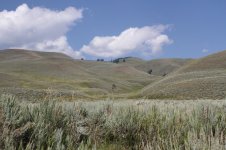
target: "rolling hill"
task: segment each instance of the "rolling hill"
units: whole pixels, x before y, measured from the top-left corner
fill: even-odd
[[[149,72],[151,69],[153,75],[157,75],[161,76],[165,74],[168,74],[175,71],[191,61],[191,59],[181,59],[176,58],[172,59],[157,59],[148,61],[144,63],[140,64],[134,67],[137,68],[137,69],[145,72]]]
[[[226,50],[224,51],[222,51],[208,56],[203,58],[198,59],[194,61],[193,61],[189,64],[180,69],[179,72],[185,72],[196,71],[200,71],[217,70],[225,70],[226,68]]]
[[[192,59],[182,59],[178,58],[164,59],[156,59],[147,61],[139,58],[133,57],[124,57],[126,58],[121,58],[117,59],[119,64],[126,66],[131,66],[137,69],[138,70],[148,73],[149,73],[150,70],[152,70],[152,73],[150,74],[157,76],[161,76],[166,75],[177,70],[178,69],[192,61]]]
[[[4,50],[0,51],[0,77],[1,79],[0,86],[3,92],[10,92],[15,93],[18,95],[23,95],[23,90],[27,93],[24,95],[42,95],[42,90],[47,91],[51,88],[51,92],[60,93],[62,90],[61,95],[69,95],[66,93],[76,93],[76,97],[86,97],[90,98],[95,97],[102,97],[107,95],[112,92],[112,84],[114,84],[118,87],[113,91],[119,94],[121,93],[132,92],[140,89],[146,85],[154,81],[159,77],[152,76],[142,71],[136,69],[132,66],[128,65],[117,64],[109,62],[103,62],[80,60],[75,60],[65,55],[57,53],[53,53],[32,51],[12,49],[10,50]]]
[[[117,63],[86,60],[75,60],[63,54],[13,49],[8,50],[0,50],[0,93],[11,93],[22,98],[48,98],[49,95],[66,99],[78,99],[82,98],[89,99],[97,99],[111,97],[114,95],[114,98],[138,98],[145,97],[150,99],[154,98],[165,99],[223,99],[226,97],[226,51],[224,51],[198,59],[159,59],[147,61],[138,58],[130,57],[122,58],[126,61],[120,61]],[[112,91],[112,85],[115,84],[116,88]],[[148,73],[150,69],[152,70],[151,74]],[[162,75],[167,74],[166,77]]]
[[[188,99],[222,99],[226,98],[226,51],[225,51],[210,55],[206,57],[191,61],[191,62],[184,66],[179,69],[163,79],[156,82],[147,86],[141,90],[140,95],[145,96],[149,98],[165,98]]]

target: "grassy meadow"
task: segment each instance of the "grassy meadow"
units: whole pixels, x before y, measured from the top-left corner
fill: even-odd
[[[46,150],[70,150],[77,149],[81,150],[92,149],[104,149],[108,150],[129,149],[155,149],[160,150],[175,149],[179,150],[194,149],[226,149],[226,100],[183,100],[179,101],[171,100],[123,100],[83,101],[69,102],[55,101],[48,99],[36,103],[25,101],[21,101],[10,95],[2,95],[0,107],[1,142],[1,148],[9,150],[13,149],[26,150],[35,149]]]

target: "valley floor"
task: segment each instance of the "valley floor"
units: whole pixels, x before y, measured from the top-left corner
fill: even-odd
[[[4,119],[3,114],[3,110],[0,104],[0,141],[3,141],[2,137],[3,129]],[[0,142],[0,150],[2,146],[2,142]]]
[[[1,143],[2,149],[55,149],[59,150],[68,149],[131,149],[221,149],[225,149],[226,139],[226,100],[133,100],[121,100],[85,101],[67,102],[47,100],[34,103],[26,101],[19,102],[19,100],[9,95],[2,95],[0,102],[0,118],[0,130],[2,138]]]

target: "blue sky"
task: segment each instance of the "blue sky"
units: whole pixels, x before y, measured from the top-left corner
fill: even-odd
[[[30,0],[10,0],[8,1],[2,1],[0,7],[0,11],[3,12],[3,10],[14,11],[23,4],[27,4],[28,8],[32,9],[36,7],[45,8],[51,11],[63,11],[69,7],[74,7],[76,11],[67,11],[69,12],[75,13],[82,9],[82,17],[78,16],[73,18],[65,24],[67,31],[63,31],[57,36],[66,38],[66,48],[69,44],[70,48],[79,52],[79,56],[83,56],[89,59],[95,59],[101,57],[111,58],[125,56],[136,56],[148,59],[155,58],[177,57],[188,58],[198,58],[222,50],[226,49],[225,43],[226,27],[226,20],[225,16],[226,12],[226,1],[222,0],[215,1],[205,0],[192,0],[188,1],[174,0],[169,1],[163,0],[116,0],[112,1],[100,0]],[[138,38],[136,41],[132,41],[132,44],[140,41],[133,47],[126,47],[129,43],[131,36],[128,37],[123,43],[128,44],[122,46],[122,43],[113,40],[116,38],[121,39],[123,31],[129,34],[136,32],[149,32],[141,42]],[[7,46],[2,48],[13,47],[34,49],[43,44],[38,41],[39,43],[34,46],[35,41],[31,44],[24,44],[9,37],[8,38],[19,45],[11,45],[3,40],[1,43],[1,36],[0,39],[0,44]],[[160,25],[164,26],[164,29],[160,29],[156,38],[160,36],[166,36],[158,45],[148,44],[143,45],[143,43],[148,43],[148,40],[156,29],[154,26],[158,26]],[[65,45],[65,39],[57,40],[53,42],[53,39],[48,41],[49,36],[46,43],[54,43],[54,49],[57,41],[59,41]],[[0,32],[10,35],[10,33],[6,32],[8,28],[0,26]],[[95,36],[99,40],[101,40],[101,45],[95,46]],[[114,46],[108,48],[110,41],[109,40],[114,42]],[[108,42],[107,44],[103,46],[103,41],[107,40]],[[61,29],[56,28],[56,32],[60,31]],[[136,38],[141,34],[135,34]],[[105,53],[105,51],[112,51],[109,53]],[[70,51],[66,54],[72,55]],[[31,18],[28,23],[33,21]]]

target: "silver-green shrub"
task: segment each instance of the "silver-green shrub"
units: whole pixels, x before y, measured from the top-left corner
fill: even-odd
[[[6,95],[1,96],[1,105],[3,109],[4,115],[3,147],[5,149],[20,149],[57,150],[90,149],[176,149],[180,150],[189,149],[225,149],[226,121],[226,103],[223,101],[168,101],[117,101],[81,102],[59,102],[48,100],[37,103],[18,103],[16,99],[12,96]]]

